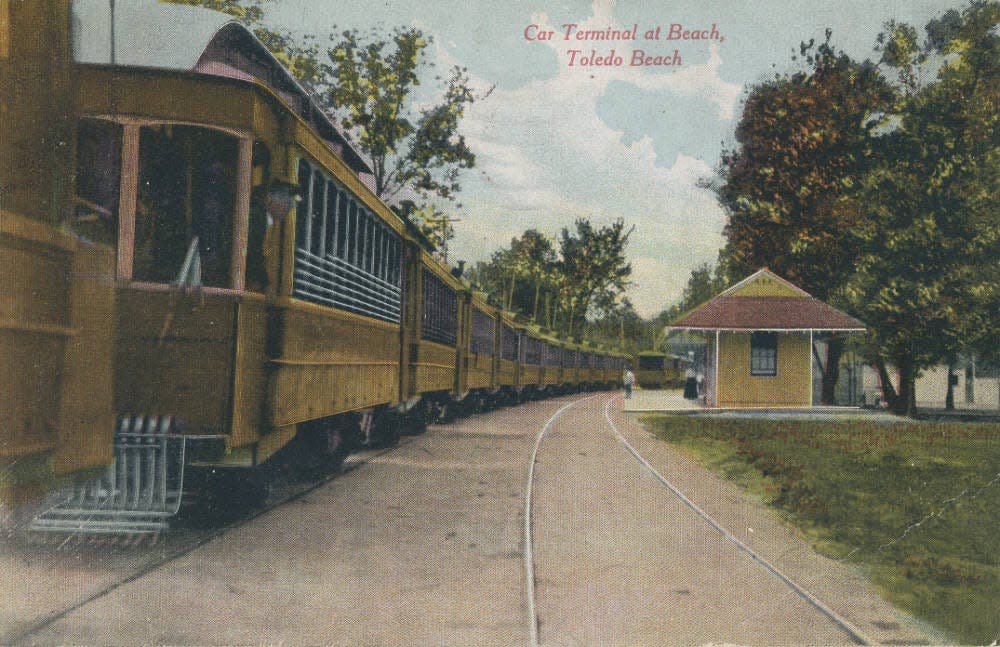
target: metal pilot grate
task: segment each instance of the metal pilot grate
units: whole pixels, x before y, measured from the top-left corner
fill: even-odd
[[[103,475],[53,495],[29,526],[34,531],[86,534],[151,533],[167,529],[169,519],[179,511],[183,489],[185,452],[185,437],[173,432],[173,417],[142,416],[120,419],[114,438],[114,461]]]

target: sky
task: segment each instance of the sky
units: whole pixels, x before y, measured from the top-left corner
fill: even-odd
[[[622,218],[633,230],[627,247],[633,282],[627,295],[641,316],[651,317],[678,300],[693,268],[716,261],[726,217],[711,192],[699,186],[712,177],[722,151],[735,145],[734,133],[747,92],[755,84],[801,67],[792,58],[802,41],[821,41],[829,27],[833,45],[858,59],[874,58],[873,45],[882,25],[891,18],[920,27],[949,8],[961,8],[961,0],[692,0],[658,1],[568,0],[444,1],[274,0],[266,5],[268,25],[294,33],[323,36],[343,30],[416,26],[435,39],[429,57],[441,73],[457,64],[466,68],[479,98],[459,126],[478,162],[461,176],[460,207],[444,206],[454,219],[455,237],[449,244],[449,261],[481,262],[530,227],[553,237],[580,217],[600,226]],[[617,29],[619,38],[594,40],[595,32]]]

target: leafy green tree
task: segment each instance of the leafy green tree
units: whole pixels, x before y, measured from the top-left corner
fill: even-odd
[[[438,199],[454,200],[460,189],[459,172],[475,166],[475,157],[459,131],[460,120],[475,99],[464,68],[455,66],[446,82],[436,76],[434,81],[443,83],[443,96],[434,104],[417,109],[414,94],[433,67],[424,54],[433,41],[417,28],[396,28],[388,39],[373,33],[362,35],[356,30],[345,30],[324,53],[312,35],[296,39],[288,33],[269,29],[265,24],[265,0],[167,0],[174,3],[201,6],[227,13],[247,25],[270,51],[313,93],[326,111],[335,117],[372,162],[375,192],[380,198],[409,200],[411,206],[400,206],[431,239],[445,246],[451,234],[449,220],[433,202]]]
[[[628,287],[631,274],[631,265],[625,260],[625,251],[632,228],[626,230],[624,221],[620,219],[611,224],[597,229],[587,219],[578,219],[575,223],[575,231],[563,227],[559,241],[560,260],[557,265],[559,276],[559,307],[565,323],[564,330],[571,336],[579,336],[589,313],[602,314],[614,311],[621,297]]]
[[[479,264],[474,273],[474,280],[489,294],[496,305],[521,314],[525,318],[551,328],[550,307],[544,314],[541,309],[545,303],[551,304],[551,296],[556,293],[556,268],[557,254],[552,240],[536,230],[530,228],[519,237],[511,240],[510,248],[495,251],[489,262]]]
[[[897,70],[904,89],[892,128],[879,136],[879,164],[870,171],[862,186],[869,216],[858,229],[864,247],[856,272],[843,291],[863,319],[874,327],[872,345],[889,403],[896,412],[912,412],[915,405],[914,381],[920,370],[943,361],[951,361],[962,350],[996,353],[1000,332],[997,320],[1000,273],[1000,223],[997,216],[1000,181],[1000,138],[996,129],[1000,104],[1000,40],[995,29],[1000,20],[1000,4],[974,1],[961,13],[953,11],[927,25],[924,45],[914,44],[914,29],[891,23],[882,39],[883,63]],[[931,61],[941,65],[934,81],[922,86],[920,66]],[[884,360],[892,361],[900,376],[898,392],[892,386]]]
[[[588,321],[584,326],[582,337],[586,340],[607,347],[613,347],[630,354],[634,354],[645,350],[649,350],[648,341],[651,335],[650,322],[644,321],[635,310],[633,305],[629,299],[623,297],[617,308],[592,321]]]
[[[826,41],[817,46],[812,42],[800,46],[807,69],[791,74],[779,75],[752,88],[736,131],[737,148],[723,154],[715,190],[730,218],[724,232],[727,241],[720,257],[722,273],[731,278],[743,278],[765,265],[820,299],[830,300],[852,272],[861,250],[855,231],[866,214],[854,191],[872,162],[870,133],[880,125],[875,116],[891,107],[895,93],[873,63],[855,61],[832,47],[828,30]],[[834,402],[843,339],[830,338],[823,383],[823,402]]]
[[[343,126],[357,136],[358,143],[373,162],[375,193],[383,199],[397,195],[405,188],[411,188],[421,194],[453,199],[460,188],[458,177],[461,170],[475,166],[475,157],[457,128],[466,110],[475,100],[465,69],[457,66],[452,71],[440,102],[417,111],[413,109],[413,92],[421,82],[419,72],[430,65],[423,55],[432,40],[417,28],[396,28],[388,41],[369,34],[367,43],[357,30],[344,31],[339,42],[328,50],[329,66],[325,68],[327,74],[324,96],[329,105],[340,115]]]
[[[446,257],[448,242],[456,236],[452,223],[454,220],[430,202],[420,205],[411,200],[401,200],[391,208],[401,218],[412,223],[434,250],[442,250]]]

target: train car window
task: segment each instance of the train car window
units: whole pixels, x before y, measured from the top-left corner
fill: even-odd
[[[391,244],[399,244],[398,237],[379,223],[375,214],[367,210],[349,193],[318,167],[303,160],[300,164],[300,188],[305,198],[301,204],[303,216],[297,229],[293,293],[296,298],[395,323],[400,322],[401,290],[398,286],[386,286],[373,257],[377,252],[376,230],[382,239],[391,238]]]
[[[312,182],[312,166],[302,159],[298,166],[298,189],[301,202],[297,202],[296,213],[296,238],[298,246],[303,246],[307,244],[309,233],[309,215],[311,210],[310,206]]]
[[[543,343],[542,352],[542,366],[560,366],[560,353],[559,349],[548,343]]]
[[[394,238],[392,248],[393,252],[391,269],[392,273],[392,284],[397,286],[401,285],[402,271],[402,243],[398,240]]]
[[[113,246],[117,246],[118,230],[119,188],[121,168],[122,126],[113,123],[94,119],[81,119],[78,124],[76,179],[76,196],[74,210],[73,230],[79,235],[89,240]]]
[[[357,251],[359,243],[358,238],[358,228],[359,216],[357,203],[352,200],[349,211],[348,238],[348,247],[346,260],[353,265],[357,265]]]
[[[493,356],[493,343],[495,335],[495,320],[485,313],[473,307],[472,314],[472,333],[469,350],[474,354],[478,355]]]
[[[373,217],[371,221],[371,259],[369,272],[375,276],[381,279],[381,226],[377,223]]]
[[[238,156],[237,138],[209,129],[189,126],[159,125],[140,128],[139,180],[136,210],[133,280],[162,283],[194,281],[208,287],[230,287],[231,256],[236,189],[236,171]]]
[[[367,213],[365,209],[359,206],[357,212],[357,252],[353,264],[357,267],[362,267],[368,254],[367,231]]]
[[[348,219],[349,200],[344,191],[340,191],[339,194],[338,204],[336,233],[337,237],[336,256],[341,259],[346,259],[347,251]]]
[[[525,364],[540,365],[542,362],[542,355],[544,344],[542,341],[532,338],[527,338],[525,354]]]
[[[315,170],[313,174],[312,189],[310,200],[310,227],[309,248],[313,254],[321,257],[325,255],[324,243],[326,226],[325,221],[326,182],[319,170]]]
[[[374,219],[370,213],[367,213],[367,237],[367,253],[364,264],[364,269],[371,273],[375,274],[375,262],[377,243],[375,236],[376,230]]]
[[[337,212],[339,200],[343,194],[339,191],[334,183],[326,181],[326,193],[327,197],[325,218],[326,224],[324,255],[329,256],[335,256],[337,252],[337,229],[338,225]]]
[[[503,325],[501,329],[501,358],[510,361],[516,361],[518,354],[518,343],[517,334],[515,330],[509,326]]]
[[[654,371],[661,370],[665,367],[663,365],[664,359],[662,356],[640,356],[638,359],[638,366],[639,370],[647,370]]]
[[[441,280],[429,271],[424,270],[423,277],[423,306],[421,335],[423,339],[453,346],[457,343],[457,297],[454,291]]]

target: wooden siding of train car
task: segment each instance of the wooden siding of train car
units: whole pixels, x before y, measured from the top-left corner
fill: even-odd
[[[497,343],[498,337],[498,325],[495,313],[490,313],[488,305],[469,294],[469,303],[466,329],[468,336],[464,348],[469,349],[465,366],[465,390],[481,389],[493,389],[497,387],[496,374],[496,364],[495,360],[498,349]],[[494,331],[492,347],[493,355],[482,355],[473,353],[470,344],[472,333],[473,310],[477,310],[491,319],[494,324]]]
[[[574,351],[578,352],[577,348],[570,346],[565,346],[562,351],[563,355],[563,366],[562,379],[564,384],[575,386],[581,384],[581,370],[578,365],[578,360],[575,356]]]
[[[187,432],[203,434],[218,433],[229,428],[236,339],[237,295],[209,295],[171,290],[122,288],[118,293],[118,337],[116,370],[116,400],[120,413],[127,415],[172,415],[182,420]]]
[[[540,383],[544,386],[554,386],[562,383],[562,370],[561,347],[551,339],[547,339],[542,341],[547,345],[556,349],[554,352],[560,356],[555,359],[549,359],[550,364],[546,364],[545,353],[543,350],[541,378]]]
[[[89,245],[39,222],[4,211],[0,213],[0,339],[0,390],[4,395],[0,411],[0,464],[5,466],[0,477],[0,507],[35,498],[55,485],[51,479],[105,466],[110,462],[114,424],[111,364],[112,327],[107,320],[114,313],[113,253],[105,247]]]
[[[419,296],[414,314],[416,320],[411,324],[416,332],[416,341],[411,345],[410,360],[410,367],[413,377],[411,395],[446,392],[456,396],[460,394],[459,389],[462,382],[460,372],[460,343],[463,336],[464,323],[462,301],[462,285],[422,249],[410,258],[414,264],[408,266],[409,273],[413,275],[419,290]],[[456,293],[458,304],[456,339],[456,347],[423,339],[420,334],[420,323],[422,316],[423,294],[423,273],[426,270],[430,271]]]
[[[520,329],[519,334],[522,336],[519,363],[519,387],[538,387],[543,385],[543,368],[541,364],[541,355],[538,364],[531,364],[526,361],[526,347],[529,339],[538,340],[539,338],[530,334],[524,329]]]
[[[502,359],[502,346],[503,342],[502,337],[505,326],[516,334],[513,321],[501,312],[498,316],[497,327],[497,343],[495,347],[495,356],[497,359],[496,377],[498,386],[509,387],[514,387],[518,385],[519,373],[519,362],[515,360]]]
[[[69,65],[69,0],[6,1],[0,6],[6,14],[0,17],[3,44],[0,48],[0,95],[2,99],[2,115],[0,119],[0,184],[2,188],[2,208],[6,211],[57,226],[68,216],[71,205],[75,160],[75,112],[73,105],[75,78]]]
[[[398,325],[321,306],[296,301],[273,312],[275,329],[280,331],[273,359],[268,362],[273,387],[270,399],[273,426],[282,427],[355,410],[367,409],[377,405],[398,403],[400,329]]]
[[[113,283],[107,280],[113,258],[109,249],[84,243],[56,229],[71,213],[75,156],[75,78],[69,65],[69,0],[39,0],[31,2],[2,2],[0,10],[0,92],[4,98],[0,132],[0,177],[3,199],[0,222],[0,390],[0,516],[6,517],[11,507],[37,497],[55,485],[53,477],[80,477],[110,462],[113,418],[110,349],[114,302]]]
[[[581,352],[589,356],[588,362],[588,366],[580,368],[580,378],[582,383],[586,385],[597,385],[600,381],[600,375],[599,370],[592,365],[596,360],[596,356],[592,349],[588,349]]]

